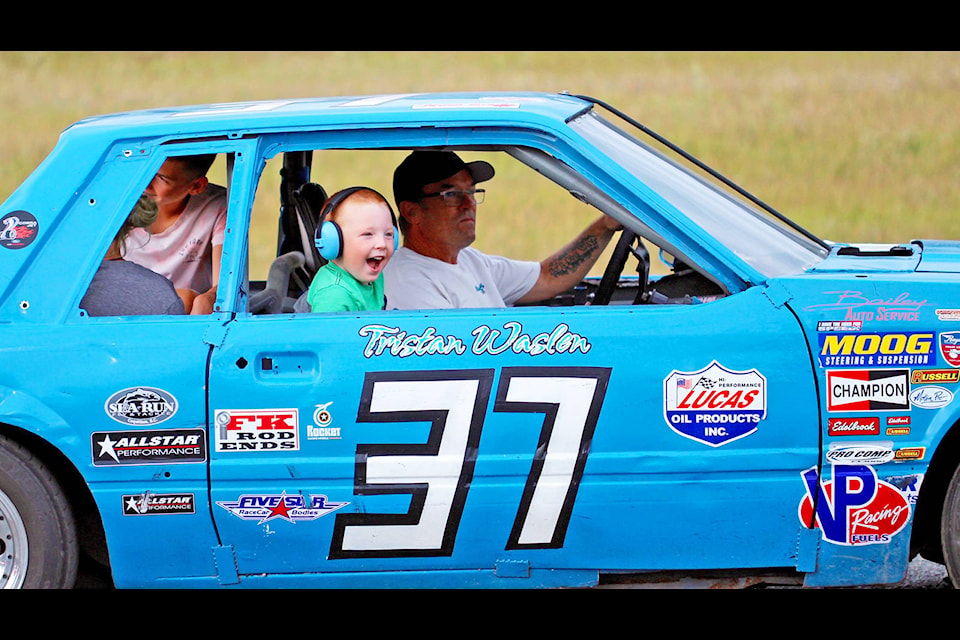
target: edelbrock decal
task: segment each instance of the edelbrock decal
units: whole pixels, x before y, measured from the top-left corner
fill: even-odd
[[[176,399],[166,391],[151,387],[141,386],[124,389],[115,393],[107,399],[104,408],[108,416],[117,422],[131,426],[151,426],[159,424],[169,419],[176,413],[178,406]]]
[[[673,370],[664,380],[664,416],[669,427],[682,436],[716,447],[744,437],[756,431],[760,422],[766,417],[766,378],[755,369],[740,371],[731,370],[715,361],[700,371],[689,372]]]

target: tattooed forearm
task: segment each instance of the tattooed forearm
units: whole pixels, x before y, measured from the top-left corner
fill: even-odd
[[[549,274],[554,277],[560,277],[574,272],[585,262],[591,259],[600,246],[597,238],[591,234],[576,241],[555,256],[549,264]]]

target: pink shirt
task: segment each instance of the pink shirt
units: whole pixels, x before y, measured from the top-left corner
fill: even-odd
[[[212,287],[212,247],[223,244],[227,209],[226,190],[221,186],[210,184],[201,194],[190,197],[184,210],[173,224],[161,233],[153,234],[142,228],[135,228],[129,233],[124,258],[148,268],[170,279],[178,289],[191,289],[200,294]]]

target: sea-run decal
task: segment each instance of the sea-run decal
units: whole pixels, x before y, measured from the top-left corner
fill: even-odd
[[[288,494],[284,491],[280,494],[245,494],[233,501],[217,501],[218,505],[242,520],[250,520],[262,524],[279,518],[292,523],[316,520],[348,505],[350,502],[337,502],[328,500],[327,495],[310,495],[309,500],[300,494]]]
[[[664,413],[667,424],[680,435],[716,447],[746,436],[756,431],[761,420],[766,417],[766,378],[755,369],[740,371],[728,369],[714,361],[705,368],[695,372],[673,371],[664,379]]]
[[[952,331],[950,332],[944,332],[939,334],[939,349],[942,356],[948,364],[954,367],[960,367],[960,331]]]
[[[933,332],[883,332],[879,333],[819,333],[819,362],[821,367],[840,368],[913,366],[932,366],[936,364],[935,339]]]
[[[107,415],[117,422],[131,426],[153,426],[161,423],[169,419],[176,413],[178,406],[176,399],[169,393],[160,389],[144,386],[127,388],[117,392],[108,398],[104,406]]]
[[[484,324],[471,332],[472,340],[468,341],[452,335],[439,335],[433,327],[428,327],[420,333],[410,333],[399,328],[378,324],[364,325],[357,333],[368,340],[363,350],[364,357],[369,358],[386,355],[402,358],[413,356],[440,355],[462,355],[468,351],[475,355],[499,355],[505,353],[526,354],[532,356],[590,352],[591,344],[587,338],[570,331],[568,324],[560,323],[551,331],[532,334],[525,331],[521,323],[512,321],[505,323],[501,329],[494,329]]]
[[[901,411],[910,409],[908,376],[909,371],[905,369],[882,370],[844,370],[827,372],[828,411]]]
[[[913,300],[906,291],[892,298],[869,298],[862,291],[849,290],[825,291],[826,295],[836,296],[832,302],[806,306],[805,311],[841,311],[845,313],[843,320],[878,321],[918,321],[920,308],[927,304],[927,300]]]
[[[109,432],[94,432],[91,436],[92,458],[94,466],[146,465],[205,462],[206,456],[205,428],[179,429]]]
[[[851,546],[870,544],[886,544],[907,525],[911,511],[910,504],[902,492],[894,485],[879,479],[874,469],[866,465],[834,465],[832,469],[833,480],[823,482],[818,478],[817,467],[812,467],[801,474],[807,492],[801,500],[798,511],[799,518],[806,527],[820,527],[825,540],[835,544]]]
[[[216,410],[214,414],[215,448],[216,452],[280,450],[288,451],[299,450],[299,425],[297,409],[244,409],[240,410]]]
[[[153,515],[182,514],[192,514],[196,512],[196,503],[194,494],[190,493],[164,494],[154,494],[148,492],[138,495],[122,495],[122,501],[123,515],[128,516]]]

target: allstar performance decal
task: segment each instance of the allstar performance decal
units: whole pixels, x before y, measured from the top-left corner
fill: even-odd
[[[153,494],[149,492],[136,495],[122,495],[123,515],[128,516],[155,515],[180,514],[196,514],[196,502],[194,494],[190,493],[164,494]]]
[[[200,428],[182,429],[106,432],[94,432],[91,436],[93,466],[114,466],[195,463],[204,462],[206,458],[205,430]]]

